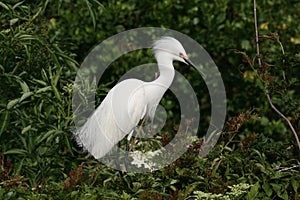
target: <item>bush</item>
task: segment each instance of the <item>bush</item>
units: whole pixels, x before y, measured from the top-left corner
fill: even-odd
[[[40,1],[0,1],[1,21],[0,40],[0,173],[0,199],[42,199],[46,198],[59,199],[182,199],[202,194],[222,197],[233,195],[234,186],[247,185],[251,188],[241,188],[240,198],[257,199],[300,199],[299,180],[299,152],[294,137],[285,121],[271,109],[264,90],[268,89],[272,101],[291,122],[296,130],[300,130],[299,79],[300,44],[299,3],[295,1],[260,1],[257,6],[262,66],[258,66],[257,61],[255,43],[253,9],[252,1],[238,2],[226,0],[203,1],[195,0],[187,2],[166,0],[158,2],[148,1],[109,1],[83,0],[76,1],[46,0]],[[86,158],[81,148],[77,147],[72,137],[73,118],[71,109],[73,81],[80,63],[94,46],[108,37],[125,30],[149,26],[165,27],[182,32],[199,42],[210,54],[221,71],[227,94],[227,121],[218,144],[206,158],[198,158],[198,152],[202,142],[200,137],[181,158],[164,169],[147,174],[123,174],[108,168],[91,158]],[[107,82],[115,83],[120,76],[140,59],[133,54],[113,64],[123,67],[106,75]],[[193,84],[198,93],[199,102],[210,102],[209,96],[204,93],[200,82],[194,74],[187,70],[182,72]],[[165,135],[172,132],[175,124],[168,122]],[[103,84],[99,92],[106,92],[113,84]],[[209,116],[211,106],[207,106],[201,114]],[[207,127],[207,119],[200,123],[202,130]],[[146,57],[145,61],[154,60]]]

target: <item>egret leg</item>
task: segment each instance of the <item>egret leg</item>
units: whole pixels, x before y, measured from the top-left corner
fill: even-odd
[[[117,170],[121,171],[120,163],[119,158],[120,160],[119,156],[120,158],[120,152],[121,142],[118,142],[118,146],[117,153],[115,161]]]
[[[133,134],[133,129],[131,132],[127,137],[126,147],[125,158],[124,163],[125,161],[125,168],[127,172],[129,168],[128,164],[129,164],[128,158],[129,156],[130,146],[130,141]]]
[[[136,141],[138,136],[142,130],[142,126],[143,127],[146,120],[146,117],[144,117],[138,130],[135,136],[133,141],[131,143],[129,151],[131,151],[133,147],[133,145],[134,145]]]

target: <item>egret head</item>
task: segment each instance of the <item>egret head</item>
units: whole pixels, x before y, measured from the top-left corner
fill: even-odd
[[[154,53],[156,57],[160,54],[162,54],[169,57],[173,60],[177,60],[183,62],[187,64],[183,57],[186,57],[187,59],[187,55],[185,50],[180,42],[174,38],[170,37],[163,37],[160,39],[155,41],[152,48]]]
[[[199,71],[204,78],[206,76],[200,71],[199,70],[188,57],[185,50],[182,45],[179,41],[172,37],[163,37],[160,39],[155,41],[152,48],[156,58],[160,55],[171,58],[172,60],[176,60],[184,63],[189,65],[193,67]]]

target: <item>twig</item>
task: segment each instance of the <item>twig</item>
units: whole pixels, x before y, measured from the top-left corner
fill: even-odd
[[[268,89],[265,86],[265,93],[267,97],[269,103],[272,109],[282,117],[288,124],[290,128],[293,133],[297,143],[300,152],[300,142],[297,134],[293,126],[290,121],[291,120],[288,120],[286,116],[279,111],[272,102],[270,97]],[[259,38],[257,22],[256,5],[256,0],[253,0],[254,6],[254,18],[255,30],[256,48],[256,52],[257,54],[259,67],[262,67],[262,64],[260,56],[259,43]]]
[[[259,67],[263,66],[262,65],[260,56],[259,41],[257,21],[256,6],[256,0],[254,0],[254,18],[255,28],[255,32],[256,38],[255,36],[256,42],[256,48],[258,60]]]
[[[300,150],[300,142],[297,134],[293,126],[290,121],[290,120],[287,119],[287,117],[284,117],[286,116],[282,114],[274,105],[271,100],[269,93],[269,90],[268,92],[267,88],[265,92],[269,103],[272,109],[280,115],[288,124],[294,135],[299,148],[299,152]]]
[[[291,170],[296,168],[300,168],[300,164],[290,167],[280,168],[278,167],[277,171],[281,172]]]

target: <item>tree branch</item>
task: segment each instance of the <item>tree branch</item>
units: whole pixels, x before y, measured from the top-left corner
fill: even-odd
[[[269,93],[269,90],[268,92],[267,88],[265,92],[269,103],[272,109],[280,115],[288,124],[294,135],[299,148],[299,152],[300,150],[300,142],[297,134],[294,128],[289,119],[278,110],[274,105],[271,100]]]

